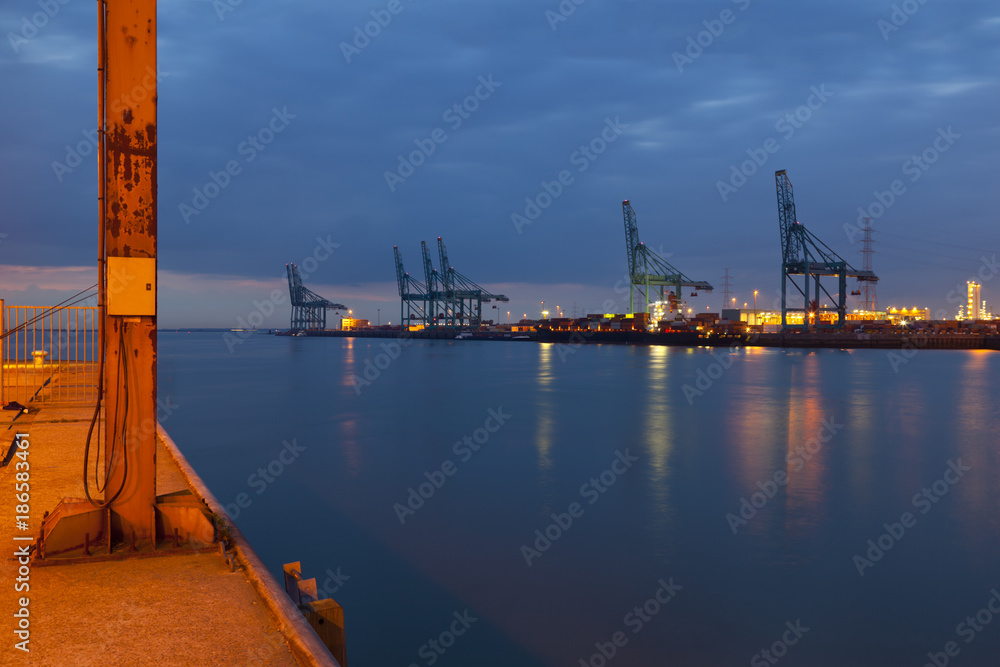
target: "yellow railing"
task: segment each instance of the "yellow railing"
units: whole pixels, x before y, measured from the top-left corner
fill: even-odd
[[[47,312],[48,308],[32,306],[4,306],[0,299],[0,329],[5,335],[0,344],[0,396],[4,404],[13,401],[26,405],[30,402],[93,402],[97,400],[98,360],[98,308],[93,306],[70,306]]]

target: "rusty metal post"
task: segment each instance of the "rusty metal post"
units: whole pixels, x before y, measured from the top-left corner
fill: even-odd
[[[5,398],[4,383],[5,381],[3,367],[5,360],[5,352],[8,346],[6,339],[0,339],[0,405],[5,404]],[[4,299],[0,299],[0,334],[6,333],[6,312]]]
[[[100,0],[101,28],[99,51],[102,161],[101,170],[101,264],[103,286],[102,305],[108,307],[103,318],[104,396],[107,483],[104,502],[110,501],[112,523],[109,536],[143,546],[155,541],[155,527],[150,509],[155,503],[156,311],[110,314],[116,292],[131,292],[135,278],[126,262],[116,276],[110,267],[110,258],[142,258],[155,261],[157,254],[157,105],[156,0]],[[155,269],[152,286],[144,285],[155,301]]]

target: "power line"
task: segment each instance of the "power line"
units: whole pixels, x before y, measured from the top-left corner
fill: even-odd
[[[723,303],[722,308],[724,309],[728,307],[730,302],[731,286],[731,282],[728,268],[726,268],[725,271],[723,287]]]
[[[863,266],[862,270],[873,273],[872,260],[872,256],[874,252],[872,246],[873,242],[872,235],[871,218],[865,218],[863,248],[861,252],[863,259]],[[877,310],[877,281],[867,279],[862,281],[863,285],[862,289],[863,295],[863,310],[873,312]]]

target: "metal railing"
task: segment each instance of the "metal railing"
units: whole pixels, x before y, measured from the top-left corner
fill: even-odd
[[[7,335],[0,341],[0,400],[4,403],[15,401],[25,405],[29,402],[93,402],[97,400],[99,339],[98,332],[98,308],[94,306],[75,306],[65,307],[46,313],[47,308],[32,306],[4,306],[0,299],[0,331]],[[21,330],[13,331],[27,323]]]

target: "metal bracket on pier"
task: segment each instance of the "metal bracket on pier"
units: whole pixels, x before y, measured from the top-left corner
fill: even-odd
[[[346,640],[343,607],[332,599],[318,600],[318,590],[315,577],[304,581],[301,577],[301,562],[294,562],[283,565],[285,588],[286,592],[302,613],[313,629],[342,667],[346,667]]]

